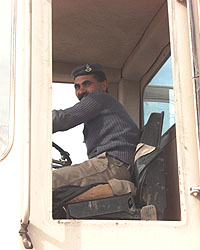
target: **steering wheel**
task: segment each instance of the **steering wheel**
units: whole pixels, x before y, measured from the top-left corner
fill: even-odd
[[[52,167],[55,169],[61,168],[63,167],[70,166],[72,163],[70,156],[70,154],[66,151],[65,151],[55,143],[53,142],[52,141],[52,146],[57,150],[59,151],[61,158],[58,160],[52,159]]]

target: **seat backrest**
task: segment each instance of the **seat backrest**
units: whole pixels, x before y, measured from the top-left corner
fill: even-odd
[[[148,154],[153,152],[156,148],[159,148],[160,144],[162,129],[163,124],[164,112],[160,112],[162,113],[151,113],[151,114],[146,124],[141,130],[141,134],[139,143],[136,148],[136,150],[134,156],[133,163],[131,167],[131,175],[135,169],[135,162],[141,157]]]
[[[160,112],[162,113],[152,113],[150,116],[148,121],[142,130],[141,133],[140,143],[137,146],[133,164],[132,165],[130,170],[132,177],[133,181],[137,188],[137,195],[136,195],[139,206],[142,205],[144,183],[145,183],[148,172],[153,169],[152,165],[154,164],[156,158],[160,153],[160,149],[159,151],[163,122],[164,112]],[[161,173],[161,178],[163,178],[163,176]],[[157,165],[156,168],[160,168]],[[162,172],[164,170],[162,169],[161,169]]]
[[[141,143],[146,144],[151,146],[158,147],[160,146],[160,142],[162,130],[164,114],[164,112],[160,112],[162,113],[151,113],[151,114],[146,124],[143,128],[141,132],[140,144]]]

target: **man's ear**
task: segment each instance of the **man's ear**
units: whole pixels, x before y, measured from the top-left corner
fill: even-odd
[[[108,86],[107,80],[104,80],[102,83],[102,90],[103,92],[107,92]]]

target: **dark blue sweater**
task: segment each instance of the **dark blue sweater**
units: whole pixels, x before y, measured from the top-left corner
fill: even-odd
[[[139,131],[137,126],[120,103],[110,95],[106,93],[93,92],[85,96],[81,101],[70,108],[63,110],[53,110],[53,133],[60,131],[64,131],[74,127],[84,122],[84,140],[86,144],[88,157],[91,158],[96,156],[106,151],[110,155],[128,164],[132,162],[136,146],[139,140]]]

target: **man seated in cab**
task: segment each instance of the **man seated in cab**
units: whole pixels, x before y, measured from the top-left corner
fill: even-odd
[[[67,186],[71,185],[76,186],[85,186],[97,183],[109,183],[109,181],[113,179],[130,181],[131,177],[128,168],[132,162],[136,146],[139,140],[139,130],[137,126],[120,103],[115,98],[108,94],[108,86],[105,74],[100,64],[86,64],[73,69],[72,74],[74,81],[75,93],[79,100],[79,102],[73,106],[64,110],[53,110],[53,133],[60,131],[65,131],[74,127],[84,122],[84,128],[83,132],[84,136],[84,140],[87,148],[88,160],[82,163],[63,168],[53,171],[53,190],[61,186]]]

